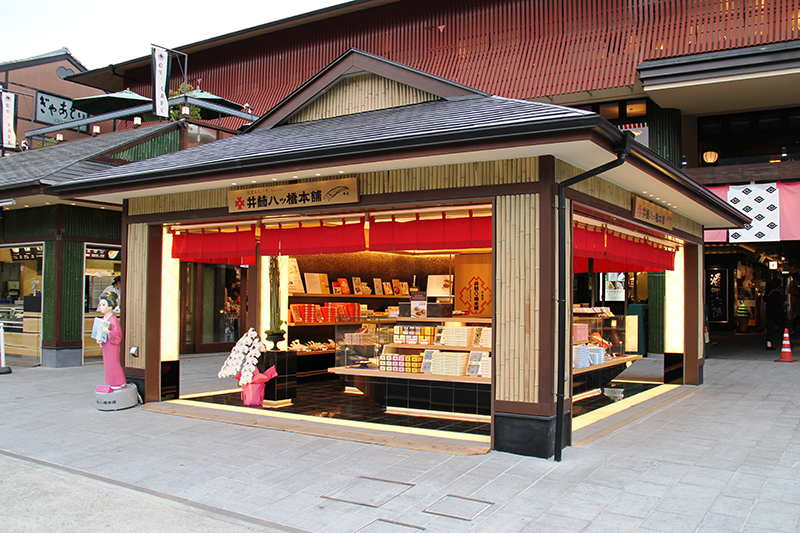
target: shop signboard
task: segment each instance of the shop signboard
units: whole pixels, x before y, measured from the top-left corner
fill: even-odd
[[[85,253],[85,257],[89,259],[114,260],[120,260],[120,249],[110,249],[87,247]]]
[[[321,207],[333,205],[355,203],[359,201],[356,178],[344,178],[335,180],[308,182],[260,188],[233,190],[228,192],[228,205],[230,213],[275,211],[288,208],[307,207]]]
[[[651,202],[639,197],[635,197],[632,214],[634,219],[646,222],[665,229],[673,230],[673,215],[671,211]]]
[[[72,99],[59,96],[42,91],[36,91],[35,120],[40,123],[55,125],[89,117],[87,113],[76,109],[72,107],[73,101]],[[84,131],[88,131],[88,126],[80,128]]]
[[[728,274],[727,270],[716,268],[706,269],[705,276],[705,285],[707,305],[708,319],[709,323],[725,323],[729,322],[728,287]]]

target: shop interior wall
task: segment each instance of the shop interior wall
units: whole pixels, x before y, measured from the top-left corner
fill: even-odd
[[[454,269],[454,254],[440,255],[423,255],[375,252],[359,252],[353,253],[326,255],[306,255],[296,256],[300,273],[326,273],[330,282],[336,281],[337,278],[346,278],[350,284],[355,276],[373,287],[373,278],[381,278],[383,282],[395,279],[408,282],[410,287],[416,275],[416,286],[423,290],[427,289],[427,275],[450,274]]]

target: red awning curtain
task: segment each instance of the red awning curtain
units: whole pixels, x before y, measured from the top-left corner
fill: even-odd
[[[447,218],[443,212],[440,218],[420,219],[419,214],[412,220],[400,222],[393,218],[386,221],[377,221],[373,218],[370,219],[369,248],[374,251],[460,249],[489,248],[492,242],[492,220],[490,216],[476,217],[470,212],[466,217]]]
[[[256,246],[255,229],[237,230],[233,232],[229,232],[218,230],[204,230],[200,233],[173,233],[172,257],[186,262],[198,262],[224,264],[255,264],[255,250]]]
[[[260,252],[262,256],[285,255],[305,255],[343,253],[364,251],[366,247],[366,242],[364,234],[364,217],[356,221],[348,221],[342,220],[340,224],[317,221],[299,224],[297,228],[286,228],[280,225],[276,228],[262,228],[260,239]]]
[[[674,269],[674,251],[647,240],[616,232],[600,227],[576,224],[573,229],[573,270],[577,273],[588,272],[588,259],[593,259],[592,272],[639,272],[643,271],[654,272]]]

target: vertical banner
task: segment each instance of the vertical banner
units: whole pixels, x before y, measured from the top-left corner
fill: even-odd
[[[171,56],[169,51],[164,48],[153,46],[152,51],[151,67],[152,71],[152,81],[153,109],[155,115],[167,118],[169,117],[169,111],[168,96],[171,65]]]
[[[3,148],[16,149],[16,140],[14,115],[15,109],[15,95],[8,92],[2,92],[1,104],[2,106],[1,113],[2,130],[0,134],[2,137],[2,144]]]

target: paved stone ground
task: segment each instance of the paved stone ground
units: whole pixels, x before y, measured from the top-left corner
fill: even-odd
[[[586,446],[566,449],[562,463],[495,452],[478,456],[454,456],[336,440],[151,413],[138,408],[117,412],[98,412],[94,406],[93,387],[102,380],[102,365],[63,369],[19,368],[0,378],[0,523],[3,531],[91,531],[111,527],[125,531],[288,531],[389,533],[474,531],[645,532],[720,531],[795,532],[800,524],[800,364],[773,364],[780,352],[770,352],[767,361],[727,358],[712,353],[705,370],[706,384],[695,393]],[[182,360],[184,394],[230,386],[214,377],[219,364],[213,356]],[[762,338],[757,344],[733,343],[734,348],[758,353]]]

